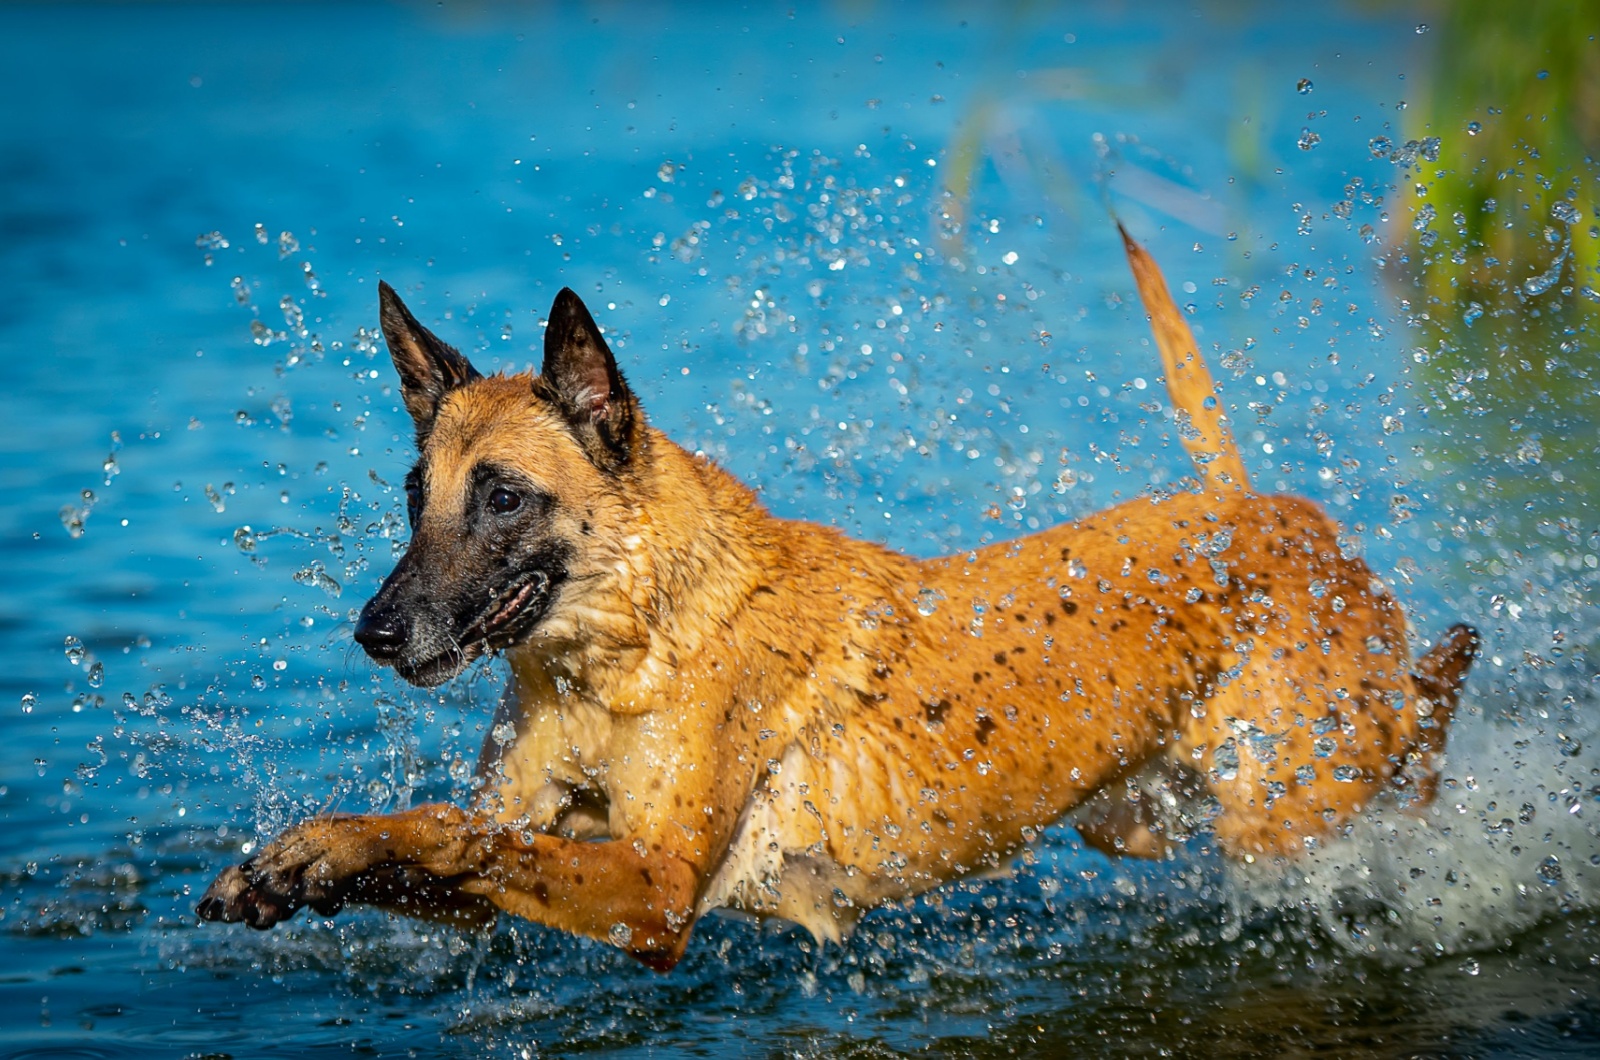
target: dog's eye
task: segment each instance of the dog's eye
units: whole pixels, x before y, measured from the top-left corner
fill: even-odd
[[[519,509],[522,504],[522,498],[516,493],[503,487],[494,489],[489,498],[489,507],[498,514],[509,514]]]

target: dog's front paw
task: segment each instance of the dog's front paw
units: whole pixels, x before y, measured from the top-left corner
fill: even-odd
[[[196,913],[204,920],[243,923],[262,930],[292,917],[299,908],[309,905],[329,915],[339,909],[353,878],[366,864],[347,864],[350,852],[338,840],[337,819],[324,819],[303,825],[284,834],[252,858],[219,874],[199,902]]]
[[[243,922],[254,928],[266,929],[293,915],[299,903],[291,897],[255,883],[251,863],[246,863],[226,869],[213,881],[197,907],[197,912],[202,920],[228,922]]]

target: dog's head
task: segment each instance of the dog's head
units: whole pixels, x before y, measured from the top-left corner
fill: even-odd
[[[641,412],[591,314],[573,291],[562,289],[550,311],[541,375],[483,376],[458,352],[419,323],[388,284],[380,284],[381,326],[400,379],[402,399],[415,424],[419,459],[405,479],[412,538],[407,552],[362,612],[353,635],[370,656],[417,685],[436,685],[454,676],[477,656],[574,623],[569,614],[585,583],[604,578],[631,511],[625,493],[648,443]]]

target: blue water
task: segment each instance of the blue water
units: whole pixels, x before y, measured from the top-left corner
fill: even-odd
[[[1592,758],[1560,755],[1595,687],[1583,669],[1516,676],[1532,638],[1488,598],[1534,574],[1513,564],[1500,585],[1466,586],[1451,565],[1450,497],[1470,476],[1428,463],[1428,402],[1411,388],[1405,325],[1376,261],[1389,230],[1381,200],[1335,213],[1353,178],[1383,197],[1406,175],[1365,148],[1372,135],[1408,135],[1400,107],[1427,76],[1417,16],[1403,11],[1111,6],[1103,12],[847,4],[728,12],[720,7],[0,6],[0,359],[6,379],[0,505],[0,1055],[540,1055],[592,1050],[707,1055],[1293,1052],[1591,1055],[1600,1045],[1595,886],[1580,870],[1595,850]],[[1114,210],[1153,249],[1219,366],[1258,481],[1318,497],[1404,595],[1422,636],[1464,617],[1495,635],[1475,680],[1452,806],[1551,798],[1570,771],[1580,811],[1542,839],[1569,867],[1561,885],[1539,883],[1530,857],[1443,828],[1442,859],[1520,894],[1440,926],[1415,909],[1331,911],[1314,877],[1267,901],[1204,856],[1158,866],[1110,863],[1055,828],[1014,880],[970,885],[870,917],[850,945],[818,952],[792,930],[708,919],[680,970],[663,979],[598,946],[507,923],[489,940],[353,913],[258,934],[194,921],[195,896],[249,842],[311,813],[459,796],[501,681],[489,664],[435,695],[401,687],[350,648],[349,618],[394,562],[410,433],[376,329],[375,281],[396,283],[421,317],[487,369],[533,362],[551,294],[569,284],[595,309],[655,423],[758,485],[770,506],[927,555],[1015,535],[1170,480],[1186,467],[1157,408],[1156,367],[1109,217]],[[1497,771],[1505,703],[1553,722],[1527,726],[1517,770]],[[1348,850],[1406,880],[1414,850],[1395,841]],[[1581,623],[1595,602],[1581,583],[1563,611]]]

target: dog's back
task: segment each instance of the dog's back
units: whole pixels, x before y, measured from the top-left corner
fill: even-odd
[[[1217,801],[1213,826],[1221,848],[1236,856],[1294,852],[1369,802],[1412,757],[1437,748],[1473,644],[1459,635],[1447,643],[1454,672],[1418,681],[1412,673],[1400,609],[1360,561],[1340,556],[1333,527],[1315,506],[1299,498],[1235,493],[1136,501],[1032,537],[922,564],[849,539],[797,528],[779,578],[733,624],[735,657],[767,661],[744,690],[763,773],[723,872],[705,899],[787,917],[827,937],[877,901],[924,890],[956,875],[996,868],[1041,826],[1104,791],[1111,803],[1083,828],[1093,842],[1124,854],[1163,854],[1173,839],[1154,806],[1136,806],[1142,790],[1119,783],[1155,766],[1193,777]]]
[[[1414,802],[1431,798],[1431,768],[1477,639],[1459,626],[1413,672],[1401,608],[1362,561],[1342,554],[1334,525],[1315,504],[1294,496],[1256,496],[1212,394],[1213,385],[1152,261],[1129,239],[1129,254],[1153,318],[1179,420],[1206,484],[1164,499],[1142,499],[1018,540],[923,563],[807,524],[769,523],[768,583],[732,621],[732,657],[763,662],[742,696],[758,717],[760,777],[721,872],[702,901],[787,917],[832,937],[863,908],[968,873],[996,868],[1041,825],[1080,805],[1085,838],[1109,851],[1150,856],[1167,853],[1179,835],[1149,789],[1153,772],[1206,812],[1221,848],[1234,856],[1294,853],[1346,820],[1391,783],[1409,784]]]

